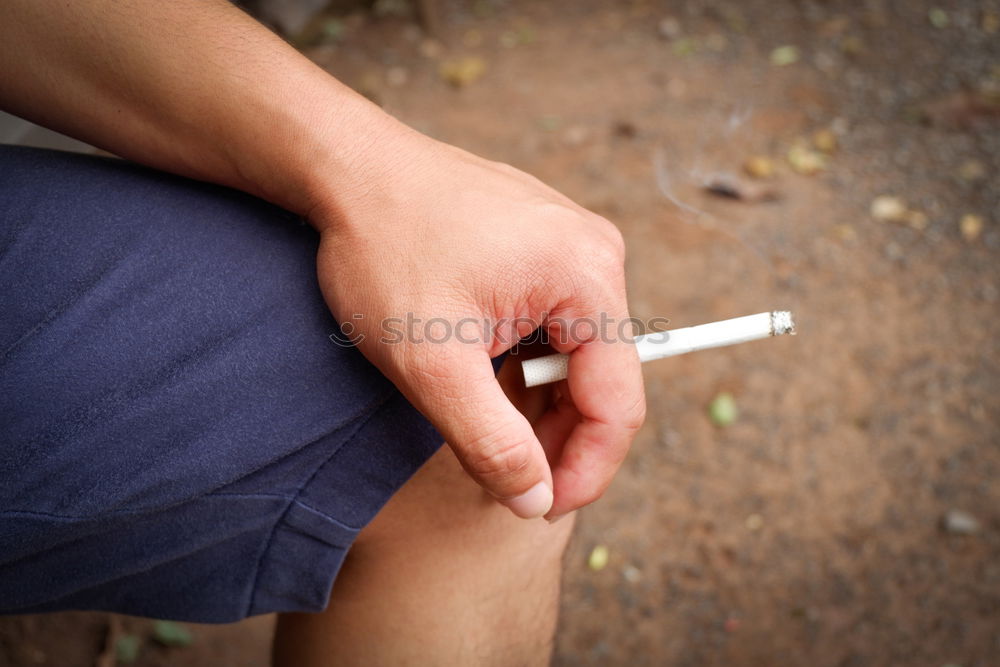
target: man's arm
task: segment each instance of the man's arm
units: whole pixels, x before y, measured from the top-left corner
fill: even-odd
[[[219,0],[172,0],[168,2],[101,0],[56,3],[31,0],[5,0],[0,38],[0,105],[16,114],[131,159],[186,176],[231,186],[257,195],[299,213],[306,214],[318,188],[317,175],[322,172],[322,188],[351,175],[354,159],[364,159],[369,134],[399,123],[330,76],[230,3]]]
[[[644,416],[642,382],[634,346],[583,327],[562,341],[570,322],[627,319],[621,236],[614,226],[523,173],[432,140],[402,125],[345,87],[224,0],[80,0],[59,3],[34,0],[5,0],[0,33],[0,107],[134,160],[180,174],[241,189],[306,216],[321,233],[318,269],[320,285],[335,316],[367,336],[358,346],[441,431],[471,476],[519,516],[562,515],[598,498],[610,482]],[[488,361],[537,325],[548,328],[558,351],[571,354],[570,375],[559,402],[532,428],[501,392]],[[438,343],[381,343],[381,322],[409,314],[424,321],[441,317],[453,326],[465,321],[461,333]]]

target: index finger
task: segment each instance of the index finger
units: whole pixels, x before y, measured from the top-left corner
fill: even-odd
[[[567,383],[571,398],[581,416],[580,422],[574,427],[565,443],[560,458],[552,470],[554,501],[547,518],[555,518],[593,502],[604,493],[628,452],[631,442],[645,418],[645,397],[638,353],[628,331],[623,339],[618,337],[624,327],[619,327],[614,337],[598,336],[569,350],[570,354]],[[622,319],[628,319],[627,311],[622,310]]]

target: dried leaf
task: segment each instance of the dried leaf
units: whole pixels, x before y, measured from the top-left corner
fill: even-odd
[[[603,569],[607,566],[609,559],[609,549],[604,545],[597,545],[592,550],[588,558],[588,567],[594,571],[599,571]]]
[[[625,139],[632,139],[636,137],[638,133],[638,129],[633,122],[626,120],[620,120],[615,122],[612,128],[612,132],[614,136]]]
[[[862,38],[856,35],[847,35],[841,40],[839,45],[841,52],[849,56],[856,56],[865,52],[865,44]]]
[[[763,156],[753,156],[744,161],[743,168],[746,173],[753,178],[762,179],[771,179],[775,174],[776,169],[774,162],[769,157]]]
[[[440,74],[443,80],[457,88],[468,86],[478,80],[486,72],[486,63],[481,57],[470,56],[455,60],[445,61],[440,68]]]
[[[140,637],[131,634],[127,634],[118,638],[115,644],[115,658],[117,663],[122,664],[130,664],[136,661],[141,647],[141,641]]]
[[[733,199],[750,203],[776,201],[781,198],[779,192],[772,186],[764,184],[747,182],[730,175],[718,174],[708,179],[704,185],[705,190],[716,196]]]
[[[699,45],[697,39],[690,37],[683,37],[673,42],[672,46],[672,50],[675,55],[683,57],[689,56],[694,54],[698,51]]]
[[[928,19],[932,26],[936,28],[941,29],[948,27],[950,20],[948,13],[943,9],[935,7],[930,9],[928,12]]]
[[[735,422],[738,417],[739,412],[734,398],[729,392],[722,392],[715,397],[709,405],[708,410],[709,417],[713,424],[720,427],[725,427],[730,425]]]
[[[770,61],[772,65],[779,66],[785,66],[793,64],[800,60],[800,53],[798,47],[791,45],[785,45],[775,48],[770,55]]]
[[[193,636],[189,630],[184,626],[176,622],[159,620],[154,623],[153,630],[153,639],[164,646],[173,647],[183,647],[190,646],[194,640]]]

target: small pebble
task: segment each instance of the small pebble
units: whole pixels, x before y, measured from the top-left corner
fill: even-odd
[[[906,218],[908,210],[906,203],[899,197],[888,195],[880,195],[873,200],[870,206],[870,213],[873,218],[880,221],[891,222],[904,222]]]
[[[967,535],[974,535],[980,531],[980,523],[976,518],[969,514],[960,510],[953,509],[948,511],[944,516],[942,522],[946,532],[954,534]]]
[[[924,212],[917,210],[908,210],[904,216],[906,224],[917,231],[923,231],[929,226],[929,218]]]
[[[969,242],[976,241],[981,235],[984,225],[984,221],[982,217],[974,214],[965,214],[961,219],[959,224],[961,233],[964,239]]]
[[[386,73],[386,81],[389,86],[398,87],[405,85],[409,78],[408,71],[403,67],[395,66],[389,68]]]
[[[678,20],[673,17],[667,17],[660,20],[658,27],[659,34],[666,39],[673,39],[677,37],[681,34],[681,26]]]
[[[632,565],[627,565],[622,569],[623,578],[630,583],[636,583],[640,581],[642,577],[641,570]]]
[[[793,170],[797,173],[805,175],[814,175],[824,170],[827,165],[827,160],[825,155],[816,151],[801,143],[798,143],[791,148],[787,155],[787,159]]]
[[[961,179],[967,182],[976,182],[984,179],[987,174],[987,169],[983,162],[975,159],[971,159],[963,162],[960,166],[957,173]]]
[[[745,161],[743,165],[744,170],[750,177],[761,179],[771,179],[775,174],[775,165],[772,159],[765,156],[752,156]]]
[[[425,39],[420,43],[419,50],[420,54],[425,58],[432,59],[436,59],[442,55],[443,51],[443,47],[440,42],[432,39]]]
[[[566,129],[563,135],[563,142],[568,146],[574,147],[582,145],[588,140],[590,133],[587,127],[582,125],[575,125]]]
[[[832,129],[825,129],[818,130],[813,136],[813,143],[815,147],[824,153],[829,154],[833,154],[838,149],[838,140],[836,135]]]

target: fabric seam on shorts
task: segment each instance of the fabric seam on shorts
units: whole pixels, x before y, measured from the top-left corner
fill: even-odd
[[[361,430],[391,399],[398,390],[393,387],[388,391],[376,402],[368,415],[356,422],[356,426],[348,437],[344,438],[342,444],[329,457],[319,464],[290,500],[279,518],[273,524],[258,556],[254,570],[254,578],[244,610],[243,617],[249,617],[253,610],[256,593],[258,589],[264,560],[271,548],[277,530],[285,523],[289,512],[294,505],[298,504],[308,509],[314,510],[298,500],[299,497],[321,471]],[[361,528],[354,528],[335,520],[336,523],[356,532]],[[316,512],[326,518],[326,513]]]

